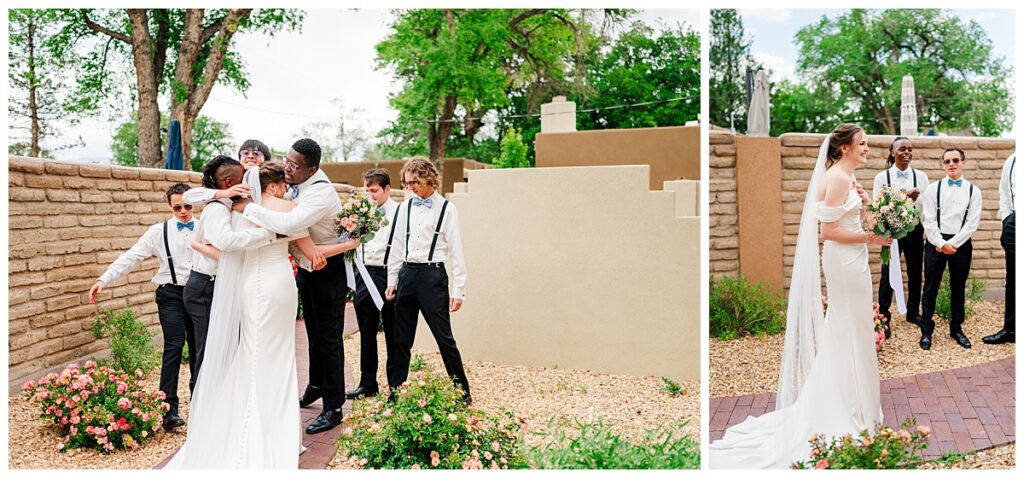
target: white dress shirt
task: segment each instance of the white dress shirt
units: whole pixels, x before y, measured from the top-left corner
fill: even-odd
[[[247,204],[243,216],[253,223],[274,232],[291,236],[303,236],[308,228],[308,234],[316,245],[326,245],[339,243],[336,231],[336,217],[342,208],[342,204],[334,187],[325,173],[318,169],[311,177],[297,186],[299,193],[293,199],[296,204],[295,208],[288,212],[272,211],[254,203]],[[312,271],[312,264],[298,249],[294,242],[290,247],[291,253],[301,268]],[[327,181],[315,185],[319,181]]]
[[[387,201],[377,208],[384,210],[388,225],[381,227],[375,234],[373,239],[360,245],[358,250],[365,265],[381,267],[386,265],[384,259],[388,244],[388,240],[395,225],[395,218],[394,214],[399,206],[397,202],[388,197]]]
[[[975,186],[972,194],[970,193],[971,183],[965,179],[960,187],[948,185],[949,176],[945,176],[938,182],[930,184],[924,193],[920,197],[920,204],[923,210],[922,222],[927,240],[934,246],[941,247],[948,242],[955,247],[959,248],[970,239],[979,226],[982,208],[982,195],[980,189]],[[942,183],[941,192],[941,231],[937,222],[937,193],[940,182]],[[942,234],[955,234],[947,241],[942,238]],[[968,212],[966,222],[963,222],[965,208]]]
[[[1014,198],[1017,191],[1016,184],[1016,178],[1018,174],[1018,170],[1015,166],[1015,153],[1004,162],[1000,179],[999,188],[999,217],[1002,221],[1013,212],[1015,213]]]
[[[894,164],[893,166],[877,174],[874,179],[872,193],[872,199],[877,200],[881,195],[884,187],[889,187],[896,190],[905,191],[914,188],[914,179],[916,176],[917,182],[916,188],[923,193],[929,184],[927,175],[922,171],[909,167],[907,171],[900,171]],[[919,199],[915,204],[918,214],[922,213]],[[909,177],[903,178],[897,173],[909,173]],[[891,185],[889,181],[891,178]]]
[[[184,286],[188,279],[192,266],[192,252],[191,243],[194,231],[184,227],[179,231],[177,226],[179,222],[175,217],[170,220],[152,225],[134,245],[115,260],[99,278],[105,285],[109,285],[127,274],[148,258],[155,256],[159,262],[159,269],[150,281],[159,285],[173,283],[168,263],[164,241],[163,228],[166,222],[168,233],[167,237],[176,276],[177,285]],[[195,228],[199,226],[199,219],[193,219]]]
[[[409,239],[406,245],[406,218],[413,196],[408,197],[400,206],[398,218],[388,266],[388,287],[398,286],[398,277],[403,262],[417,263],[438,262],[447,262],[452,274],[452,289],[450,298],[464,299],[467,275],[463,256],[457,208],[450,202],[446,208],[445,217],[435,246],[433,258],[428,260],[430,248],[444,199],[436,190],[431,197],[433,203],[429,209],[425,205],[413,206],[409,223]]]
[[[196,188],[191,188],[184,193],[182,199],[186,204],[195,205],[204,205],[213,200],[213,196],[218,190],[214,189],[210,189],[203,187],[194,187]]]
[[[237,230],[232,229],[232,214],[229,200],[218,200],[207,205],[203,212],[204,220],[201,227],[196,229],[196,238],[201,242],[209,244],[221,251],[230,251],[262,247],[273,243],[276,238],[276,234],[266,229],[256,227]],[[217,274],[217,261],[207,257],[195,251],[193,270],[212,276]]]

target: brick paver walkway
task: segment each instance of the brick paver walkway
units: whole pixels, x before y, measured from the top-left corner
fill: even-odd
[[[923,453],[925,459],[938,458],[948,452],[965,452],[1015,442],[1015,369],[1014,356],[1005,359],[970,367],[885,380],[881,384],[881,400],[885,424],[895,427],[909,417],[914,416],[918,424],[929,426],[933,430],[928,447]],[[758,416],[775,408],[775,393],[711,398],[709,434],[712,441],[722,438],[726,428],[742,421],[748,416]]]
[[[299,469],[324,469],[336,453],[337,449],[334,443],[340,435],[343,426],[338,426],[331,430],[319,434],[311,435],[302,432],[302,443],[309,449],[300,456]],[[308,342],[305,327],[302,321],[296,321],[296,351],[298,383],[300,396],[303,391],[308,380]],[[308,408],[301,409],[302,430],[309,425],[322,410],[322,403],[318,401]],[[354,311],[351,304],[346,307],[344,334],[355,333],[358,329]],[[353,384],[353,369],[346,360],[344,371],[344,378],[347,389],[349,384]],[[351,412],[352,400],[347,400],[342,408],[346,415]],[[156,468],[162,468],[171,458],[173,454],[160,463]]]

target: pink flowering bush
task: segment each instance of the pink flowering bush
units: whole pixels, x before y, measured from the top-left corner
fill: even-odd
[[[345,419],[345,429],[338,443],[349,464],[359,468],[400,469],[505,469],[526,468],[526,461],[518,443],[526,424],[525,419],[507,412],[493,416],[480,411],[467,408],[462,401],[462,391],[448,378],[426,372],[415,372],[398,390],[397,400],[389,403],[382,395],[375,400],[360,400],[355,403],[353,413]]]
[[[24,398],[38,404],[40,408],[40,418],[56,425],[63,439],[55,446],[62,451],[71,448],[93,448],[105,453],[118,449],[137,449],[143,441],[153,436],[162,423],[163,412],[168,409],[163,392],[150,392],[146,390],[142,371],[138,368],[133,375],[102,366],[91,360],[85,362],[83,370],[77,363],[70,364],[60,373],[51,373],[40,378],[38,382],[30,380],[22,386]]]
[[[849,434],[829,440],[825,436],[813,435],[809,437],[811,448],[809,460],[794,463],[792,468],[801,469],[886,469],[915,468],[924,461],[919,452],[927,448],[927,441],[931,431],[927,426],[916,426],[916,421],[910,417],[896,430],[880,424],[875,429],[873,433],[863,430],[857,439]]]
[[[873,304],[873,312],[872,317],[876,351],[877,352],[881,350],[885,342],[884,324],[885,316],[880,313],[880,307],[877,302]],[[822,295],[823,312],[827,312],[828,308],[828,303],[826,295]]]

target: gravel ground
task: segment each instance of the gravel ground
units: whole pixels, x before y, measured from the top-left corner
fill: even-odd
[[[20,394],[9,397],[8,407],[9,423],[9,469],[148,469],[153,468],[181,446],[185,440],[187,425],[166,433],[162,428],[136,451],[117,450],[106,455],[93,450],[71,450],[62,453],[55,448],[60,439],[56,427],[38,419],[39,409]],[[189,408],[188,376],[186,364],[179,376],[179,413],[187,420]],[[154,391],[158,388],[159,368],[146,377],[147,389]]]
[[[465,361],[465,367],[473,392],[473,408],[493,412],[503,408],[528,415],[530,431],[542,431],[551,418],[576,418],[582,421],[603,418],[604,422],[612,425],[625,437],[640,438],[644,430],[684,420],[689,421],[683,431],[699,441],[700,411],[699,381],[695,380],[680,383],[684,391],[680,397],[672,397],[662,389],[664,385],[660,377],[650,376],[641,377],[598,373],[584,370],[539,368],[502,365],[485,362]],[[345,350],[348,362],[354,366],[359,363],[359,344],[356,335],[345,340]],[[444,370],[439,354],[414,349],[414,353],[422,355],[432,370]],[[378,338],[379,366],[378,381],[384,385],[384,341],[381,333]],[[346,468],[339,453],[327,468]],[[528,433],[525,438],[527,444],[537,443],[541,438]]]
[[[952,369],[975,365],[1013,356],[1015,352],[1014,344],[988,345],[981,342],[982,337],[995,332],[1003,326],[1003,302],[983,302],[976,305],[975,314],[964,323],[965,334],[971,339],[973,347],[967,351],[948,338],[948,327],[943,319],[937,319],[931,351],[919,349],[920,328],[908,323],[896,312],[892,321],[892,336],[885,344],[879,355],[880,376],[884,379]],[[710,392],[713,397],[741,395],[776,391],[784,334],[759,338],[747,337],[731,341],[710,340]],[[1015,464],[1015,443],[971,454],[964,462],[958,462],[952,468],[1013,468]],[[937,469],[948,467],[934,463],[927,466]]]
[[[896,312],[892,321],[892,336],[884,345],[879,355],[880,376],[884,379],[971,366],[1013,356],[1015,352],[1014,344],[989,345],[982,343],[982,337],[994,333],[1002,327],[1003,302],[981,302],[976,305],[975,314],[964,323],[964,331],[973,344],[971,349],[963,349],[948,336],[948,326],[945,320],[937,318],[931,351],[922,351],[918,345],[920,328],[908,323]],[[710,340],[710,392],[713,397],[740,395],[776,391],[784,334],[759,338],[747,337],[731,341]]]
[[[921,469],[1015,469],[1015,443],[1005,445],[988,449],[966,456],[964,460],[956,462],[951,465],[933,462],[923,465]]]

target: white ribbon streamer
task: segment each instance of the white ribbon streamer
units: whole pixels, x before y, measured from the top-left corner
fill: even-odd
[[[347,286],[350,290],[356,290],[355,279],[353,269],[353,261],[363,279],[369,293],[374,303],[378,310],[382,310],[384,302],[372,278],[366,268],[362,259],[361,255],[358,250],[354,256],[354,261],[344,260],[346,272]]]
[[[892,240],[890,260],[888,271],[889,277],[889,281],[893,294],[896,299],[897,310],[904,315],[907,313],[906,299],[904,293],[901,267],[900,263],[899,254],[898,240]]]

